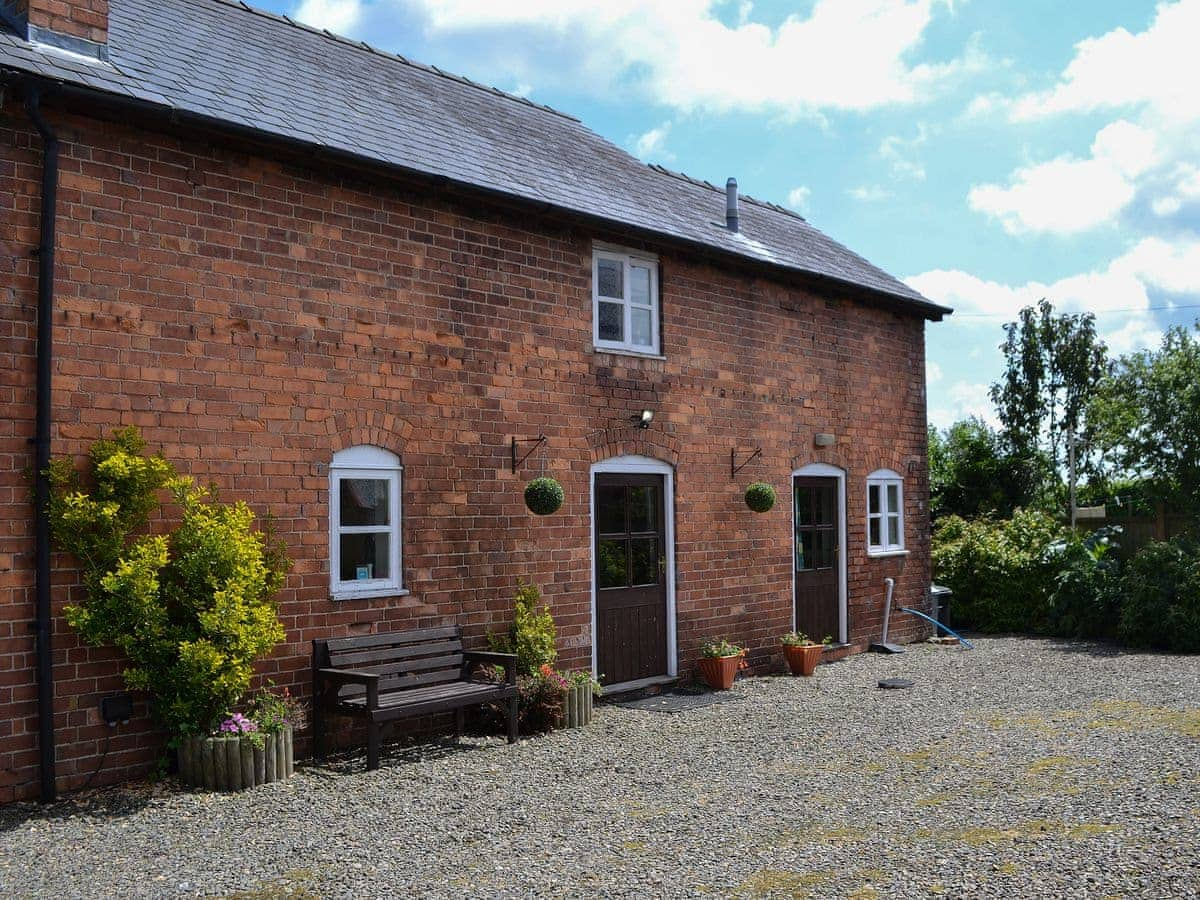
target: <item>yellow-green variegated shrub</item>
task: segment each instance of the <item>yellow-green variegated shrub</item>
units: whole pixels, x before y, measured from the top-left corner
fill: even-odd
[[[208,732],[249,688],[254,663],[285,637],[273,598],[283,583],[290,565],[281,547],[255,527],[255,516],[244,503],[221,504],[212,490],[196,486],[190,478],[180,477],[162,455],[145,456],[145,443],[132,426],[92,445],[86,480],[68,459],[51,463],[51,527],[58,546],[79,559],[85,591],[84,603],[64,609],[67,621],[91,644],[117,646],[129,659],[123,675],[129,688],[152,694],[154,718],[174,735]],[[160,509],[160,492],[169,491],[180,516],[175,528],[163,534],[145,533],[152,514]]]

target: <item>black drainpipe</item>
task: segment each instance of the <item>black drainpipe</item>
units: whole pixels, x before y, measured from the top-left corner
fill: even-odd
[[[26,112],[41,136],[43,144],[42,184],[38,272],[35,436],[33,440],[35,461],[35,490],[36,658],[38,692],[41,801],[50,803],[56,799],[53,671],[51,649],[52,617],[51,611],[49,489],[47,471],[50,461],[52,350],[52,315],[54,292],[54,262],[58,176],[58,138],[41,114],[39,90],[34,86],[26,97]]]

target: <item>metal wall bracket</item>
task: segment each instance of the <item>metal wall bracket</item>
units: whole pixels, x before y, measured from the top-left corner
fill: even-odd
[[[540,434],[536,437],[532,438],[521,438],[513,437],[511,445],[511,460],[512,472],[515,474],[520,465],[524,463],[540,444],[548,440],[544,434]],[[518,459],[518,443],[532,443],[534,445]]]
[[[737,463],[737,448],[731,448],[730,459],[731,478],[735,477],[737,473],[751,463],[753,460],[761,455],[762,451],[761,447],[756,448],[747,459],[740,464]]]

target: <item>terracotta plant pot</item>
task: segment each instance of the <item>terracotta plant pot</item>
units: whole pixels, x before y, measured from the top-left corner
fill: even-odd
[[[741,655],[721,657],[702,657],[699,661],[699,669],[707,684],[715,690],[729,690],[732,686],[743,659]]]
[[[812,676],[824,650],[824,646],[820,644],[812,644],[808,645],[783,645],[783,651],[792,675]]]

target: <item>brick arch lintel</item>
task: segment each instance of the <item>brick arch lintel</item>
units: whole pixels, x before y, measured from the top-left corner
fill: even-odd
[[[657,459],[674,467],[678,466],[679,454],[678,442],[673,436],[660,431],[629,426],[621,428],[603,430],[589,437],[590,462],[594,463],[621,456],[636,455]]]
[[[339,413],[326,419],[331,448],[334,452],[351,447],[366,445],[376,446],[394,453],[403,461],[405,447],[413,432],[413,427],[409,422],[392,414],[371,410],[351,410]]]

